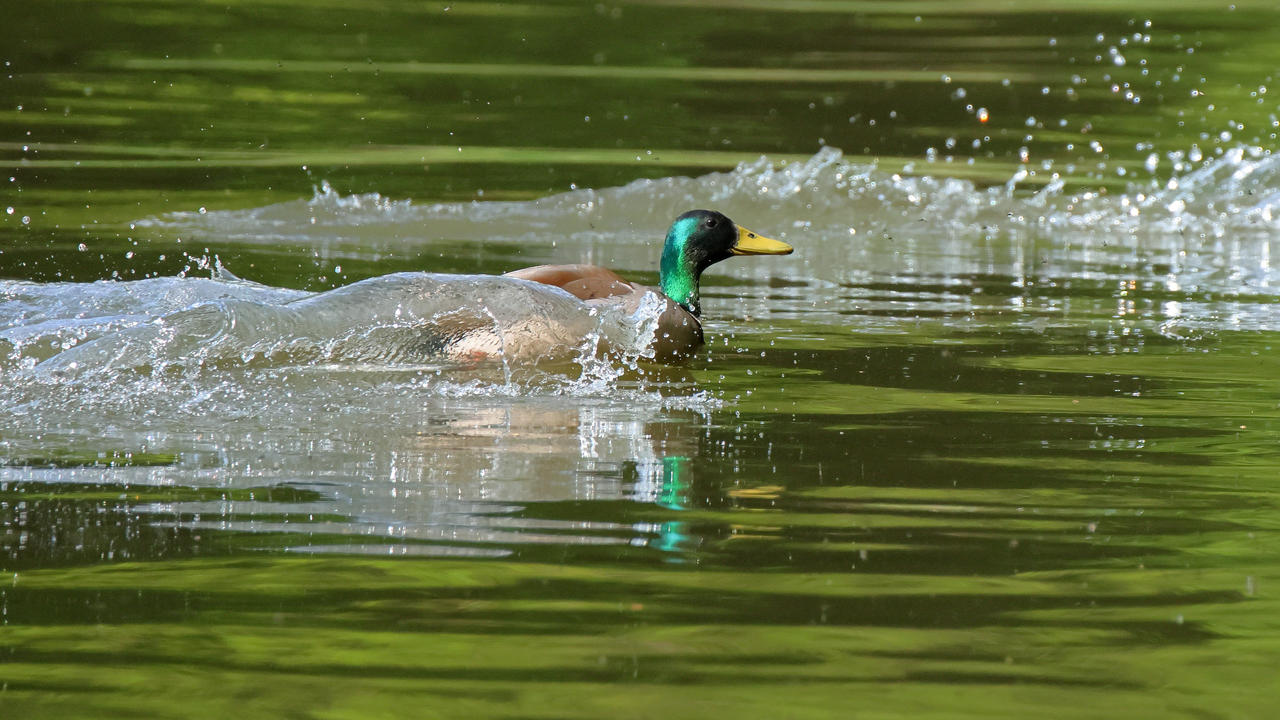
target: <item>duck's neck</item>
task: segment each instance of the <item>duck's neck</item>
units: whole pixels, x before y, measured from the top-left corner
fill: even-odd
[[[660,265],[660,288],[666,296],[687,310],[696,317],[700,316],[699,273],[684,256],[684,243],[669,235],[665,244]]]

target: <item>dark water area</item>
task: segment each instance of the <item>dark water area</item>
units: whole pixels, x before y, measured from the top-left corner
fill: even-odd
[[[0,718],[379,718],[1269,717],[1279,693],[1280,361],[1275,360],[1280,206],[1277,8],[1269,2],[956,2],[661,0],[610,3],[105,2],[0,2],[0,574]],[[706,347],[681,366],[658,366],[640,353],[653,315],[592,313],[560,296],[482,277],[544,262],[597,263],[654,284],[662,237],[674,216],[704,206],[797,248],[790,257],[732,258],[703,276]],[[508,351],[500,361],[458,362],[424,339],[423,327],[481,329]],[[565,341],[560,355],[529,360],[511,341],[530,322]]]

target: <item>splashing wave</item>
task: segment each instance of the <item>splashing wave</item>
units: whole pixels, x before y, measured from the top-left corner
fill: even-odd
[[[595,232],[621,233],[624,238],[652,240],[652,235],[636,235],[638,229],[661,227],[693,204],[711,204],[729,213],[783,215],[796,227],[842,229],[850,225],[893,225],[895,219],[914,223],[924,211],[932,221],[927,229],[909,225],[917,233],[991,232],[1026,233],[1074,228],[1099,235],[1117,232],[1194,233],[1218,239],[1232,232],[1280,232],[1280,157],[1260,147],[1235,147],[1175,177],[1131,184],[1124,193],[1071,190],[1055,175],[1038,191],[1019,189],[1034,172],[1021,167],[1003,184],[983,188],[968,180],[946,176],[946,165],[918,162],[902,173],[885,170],[874,164],[847,161],[840,150],[827,146],[805,161],[779,166],[765,156],[724,173],[636,181],[617,188],[577,190],[527,202],[483,201],[417,204],[408,200],[392,200],[375,193],[342,195],[323,182],[312,198],[245,210],[213,212],[179,212],[139,221],[139,225],[216,231],[220,237],[265,240],[327,232],[375,223],[399,237],[520,238],[563,235],[566,229],[584,229],[580,221],[587,218]],[[937,167],[937,176],[916,172]]]
[[[634,311],[588,306],[557,288],[505,277],[401,273],[377,277],[319,294],[276,288],[243,281],[218,265],[211,278],[162,278],[131,282],[41,284],[0,280],[0,401],[10,409],[90,406],[128,412],[159,407],[186,412],[214,400],[219,408],[261,407],[257,389],[262,383],[317,382],[368,383],[375,373],[387,384],[377,392],[409,392],[419,397],[519,396],[526,395],[627,396],[625,376],[639,372],[657,325],[660,303],[642,304]],[[661,396],[637,386],[636,392],[652,401],[665,402]],[[323,405],[324,394],[311,399]]]
[[[426,245],[440,240],[513,242],[531,248],[556,246],[558,261],[574,261],[563,254],[576,249],[585,261],[632,269],[651,269],[661,235],[671,218],[692,207],[714,207],[749,226],[793,242],[800,250],[790,268],[795,280],[841,283],[891,279],[906,274],[942,279],[1004,274],[1021,283],[1028,277],[1128,281],[1143,273],[1166,285],[1193,292],[1250,293],[1280,282],[1269,262],[1280,227],[1280,156],[1257,147],[1237,147],[1194,163],[1178,160],[1176,175],[1132,183],[1123,192],[1073,188],[1046,170],[1019,167],[1004,183],[986,186],[946,175],[946,164],[921,162],[903,173],[845,159],[838,149],[824,148],[806,161],[780,166],[765,156],[724,173],[636,181],[621,187],[577,190],[527,202],[420,203],[390,200],[375,193],[343,196],[324,183],[312,198],[248,210],[168,214],[143,223],[196,236],[246,243],[294,242],[311,246],[344,242],[382,249]],[[787,268],[772,264],[765,268],[735,267],[734,275],[787,275]],[[1041,186],[1029,185],[1033,173],[1050,180]]]

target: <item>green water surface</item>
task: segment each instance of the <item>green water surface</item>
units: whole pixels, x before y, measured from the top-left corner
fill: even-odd
[[[0,718],[1264,718],[1280,700],[1280,378],[1272,288],[1209,273],[1200,285],[1169,286],[1166,257],[1143,247],[1102,248],[1087,267],[1055,262],[1075,250],[1051,233],[1029,243],[1028,272],[925,273],[912,268],[945,253],[968,259],[1015,241],[960,232],[945,251],[876,233],[875,218],[854,218],[855,240],[808,236],[785,206],[736,198],[735,219],[798,245],[795,259],[745,259],[707,279],[708,352],[659,378],[676,397],[706,391],[715,403],[636,406],[628,395],[421,398],[421,414],[378,414],[351,397],[321,398],[293,423],[255,423],[253,409],[181,421],[122,411],[103,420],[0,406]],[[174,212],[231,211],[311,198],[326,181],[341,196],[372,192],[415,203],[530,200],[568,191],[730,170],[740,162],[799,163],[828,145],[890,171],[1000,186],[1022,168],[1022,196],[1060,178],[1072,190],[1112,193],[1177,174],[1168,153],[1275,147],[1280,14],[1272,2],[725,1],[543,2],[8,0],[0,4],[0,279],[51,282],[173,277],[209,255],[256,282],[315,291],[398,270],[495,273],[547,260],[593,261],[586,243],[408,236],[320,247],[303,241],[249,242],[137,222]],[[1241,250],[1227,237],[1187,237],[1188,246],[1235,252],[1235,267],[1270,268],[1267,230]],[[1189,332],[1161,332],[1169,302],[1205,310]],[[307,391],[301,375],[264,385],[263,404]],[[858,266],[861,239],[880,243],[876,268]],[[656,257],[620,268],[652,282]],[[361,392],[385,388],[374,372]]]

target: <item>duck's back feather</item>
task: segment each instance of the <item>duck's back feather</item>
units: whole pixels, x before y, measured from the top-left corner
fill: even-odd
[[[541,265],[508,272],[508,276],[558,287],[583,300],[599,299],[631,294],[638,287],[626,281],[611,270],[598,266],[582,264],[571,265]]]

